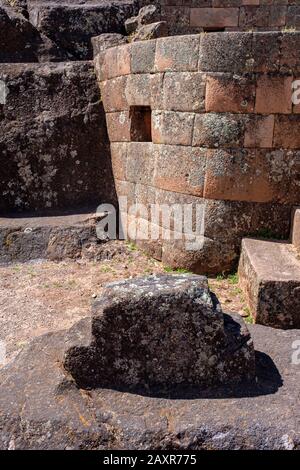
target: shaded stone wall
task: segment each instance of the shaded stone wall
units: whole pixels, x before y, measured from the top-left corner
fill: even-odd
[[[182,266],[200,272],[218,272],[232,268],[238,257],[242,236],[263,234],[288,238],[291,208],[300,202],[300,107],[292,104],[292,84],[300,75],[300,33],[212,33],[159,39],[131,44],[110,49],[95,58],[96,69],[100,79],[111,147],[113,169],[118,196],[127,196],[129,204],[136,203],[157,204],[186,203],[203,204],[205,208],[204,231],[204,246],[195,252],[187,250],[184,240],[175,240],[174,223],[171,229],[171,240],[166,240],[161,229],[159,241],[136,240],[153,255],[171,266]],[[151,108],[152,131],[151,142],[138,135],[135,114],[138,109],[148,112]],[[136,213],[141,228],[149,229],[145,219],[150,216]]]
[[[0,64],[0,79],[5,83],[7,94],[5,103],[0,105],[0,213],[18,210],[34,210],[64,208],[74,209],[79,206],[114,201],[114,188],[111,170],[109,146],[104,113],[93,65],[90,61],[53,64]]]
[[[222,29],[226,31],[239,30],[247,31],[254,30],[265,30],[300,29],[300,6],[298,0],[183,0],[155,0],[151,2],[161,6],[161,13],[162,19],[168,21],[172,26],[173,32],[184,33],[202,31],[203,29],[208,31]],[[142,7],[146,2],[142,0],[139,2]]]

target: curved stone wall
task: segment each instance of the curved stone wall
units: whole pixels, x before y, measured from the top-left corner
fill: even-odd
[[[161,19],[168,22],[172,34],[180,33],[185,34],[193,32],[222,30],[227,31],[271,31],[291,29],[294,30],[300,30],[300,9],[299,0],[183,0],[153,0],[152,2],[161,7]],[[147,2],[140,0],[139,3],[141,7]]]
[[[153,255],[174,267],[185,267],[198,272],[211,273],[231,269],[239,256],[241,238],[248,235],[264,235],[288,238],[291,208],[300,203],[300,106],[292,102],[293,85],[300,76],[300,33],[216,33],[173,37],[129,44],[110,49],[95,58],[96,68],[101,84],[101,89],[111,144],[112,163],[118,196],[127,196],[129,205],[133,203],[158,204],[200,204],[204,209],[204,222],[199,237],[203,234],[203,247],[190,250],[184,240],[176,238],[176,215],[167,234],[161,228],[168,229],[163,220],[153,222],[150,215],[138,211],[129,216],[129,225],[137,219],[141,232],[134,238]],[[152,240],[148,233],[153,225],[160,226],[159,240]],[[145,123],[150,116],[151,120],[150,137]],[[143,226],[149,235],[142,240]],[[121,212],[127,211],[121,202]],[[149,227],[145,222],[150,218]]]

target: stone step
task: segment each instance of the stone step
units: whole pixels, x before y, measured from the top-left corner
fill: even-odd
[[[300,208],[296,207],[293,215],[292,228],[291,240],[293,244],[298,251],[300,251]]]
[[[0,263],[17,262],[22,262],[39,259],[60,260],[68,258],[74,259],[83,257],[89,259],[101,258],[101,254],[106,244],[97,238],[96,227],[97,222],[101,216],[97,215],[95,210],[89,209],[75,212],[63,212],[52,215],[28,215],[0,217]]]
[[[300,257],[293,244],[286,242],[281,242],[251,239],[243,239],[241,256],[239,266],[239,273],[240,285],[244,292],[249,306],[256,323],[270,326],[278,328],[300,328]]]

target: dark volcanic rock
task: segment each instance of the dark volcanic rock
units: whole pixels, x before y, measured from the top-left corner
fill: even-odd
[[[65,373],[62,364],[65,352],[75,345],[88,346],[91,340],[91,323],[88,317],[68,331],[53,333],[34,339],[13,362],[4,368],[0,374],[0,449],[192,449],[300,449],[300,409],[299,404],[300,382],[300,367],[291,363],[292,343],[300,338],[300,330],[286,332],[257,325],[249,326],[256,350],[257,382],[200,392],[196,387],[184,388],[166,396],[146,396],[106,389],[97,389],[86,391],[77,388],[69,375]]]
[[[136,33],[133,38],[133,41],[137,41],[154,39],[168,36],[168,27],[166,22],[162,21],[158,22],[141,26],[136,32]]]
[[[65,57],[71,60],[88,60],[92,58],[92,54],[91,37],[105,33],[125,33],[125,29],[124,24],[126,19],[132,16],[136,13],[136,5],[134,0],[88,0],[69,2],[29,0],[28,4],[29,18],[33,25],[42,33],[47,36],[58,46],[59,50],[64,51]]]
[[[42,43],[42,39],[39,33],[30,22],[26,20],[23,16],[6,4],[0,3],[0,62],[33,62],[37,61],[38,55],[38,50]]]
[[[127,280],[107,285],[100,300],[94,304],[92,326],[93,339],[89,347],[73,347],[66,355],[65,366],[74,378],[79,386],[86,387],[102,386],[150,389],[156,388],[165,389],[182,384],[196,384],[202,387],[208,387],[213,385],[234,383],[252,379],[255,373],[253,346],[249,333],[243,322],[224,317],[217,299],[210,293],[206,277],[186,275],[163,275],[133,280]]]
[[[0,73],[0,80],[5,81],[7,92],[6,104],[0,106],[0,162],[2,170],[0,184],[0,212],[5,213],[16,210],[32,210],[76,207],[113,201],[113,182],[110,168],[109,147],[104,114],[92,62],[76,62],[53,64],[3,64]]]

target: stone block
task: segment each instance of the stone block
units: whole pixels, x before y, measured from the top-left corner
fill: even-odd
[[[161,109],[163,105],[162,104],[162,92],[163,74],[133,74],[128,77],[126,85],[125,95],[129,106],[150,106],[154,109]]]
[[[64,366],[81,388],[89,386],[116,387],[131,389],[168,389],[177,385],[192,384],[207,388],[214,385],[238,383],[254,379],[255,375],[254,349],[248,330],[241,320],[237,323],[230,317],[224,317],[215,296],[209,291],[207,278],[189,275],[162,275],[108,284],[105,288],[102,298],[94,304],[92,316],[92,331],[93,339],[88,347],[74,346],[65,354]],[[163,333],[164,341],[160,341]]]
[[[112,167],[114,178],[118,179],[119,180],[126,180],[126,175],[127,153],[127,142],[112,142],[111,145],[111,157]]]
[[[133,43],[130,45],[131,63],[131,67],[132,73],[149,73],[154,72],[154,68],[156,45],[156,40],[154,39],[149,41]]]
[[[252,56],[252,33],[220,33],[201,34],[200,50],[199,71],[216,72],[242,73],[251,71],[252,64],[251,60]]]
[[[119,46],[107,49],[103,54],[103,57],[101,61],[100,80],[105,80],[123,75],[127,75],[131,73],[131,62],[129,48],[130,46],[126,44],[126,45]]]
[[[131,140],[131,121],[130,116],[128,111],[124,111],[120,112],[107,113],[106,116],[107,126],[109,138],[111,142],[126,142]]]
[[[141,41],[148,41],[148,40],[160,38],[168,36],[169,31],[167,22],[163,21],[160,21],[155,23],[144,25],[139,28],[135,34],[132,39],[132,42]]]
[[[254,32],[253,35],[252,58],[253,60],[253,72],[274,72],[279,71],[281,63],[282,57],[281,53],[282,43],[283,36],[282,33],[270,32]]]
[[[206,75],[198,72],[166,72],[164,76],[163,85],[163,109],[175,111],[184,111],[203,112],[205,109],[205,97]]]
[[[285,243],[250,239],[244,239],[242,243],[242,252],[239,267],[239,274],[240,284],[247,298],[252,313],[257,323],[277,328],[300,328],[300,298],[299,294],[300,288],[300,263],[290,245]]]
[[[243,29],[260,28],[267,28],[269,25],[269,20],[270,10],[269,6],[254,6],[242,6],[240,9],[239,23],[239,27]]]
[[[292,88],[293,76],[276,76],[264,74],[257,78],[256,100],[255,109],[255,113],[266,114],[278,113],[287,114],[292,113]]]
[[[101,82],[101,94],[105,109],[107,113],[112,112],[120,111],[124,111],[128,109],[128,105],[125,92],[126,86],[127,76],[119,77]]]
[[[219,28],[232,27],[238,26],[239,16],[239,8],[191,8],[190,13],[190,23],[191,27],[215,28]]]
[[[289,27],[300,28],[300,8],[299,4],[298,6],[294,5],[296,6],[289,6],[287,12],[286,22],[286,26]]]
[[[162,145],[155,145],[154,149],[156,161],[156,170],[154,180],[155,187],[171,191],[180,192],[202,197],[203,193],[206,161],[206,152],[202,149],[184,146]]]
[[[274,121],[274,115],[265,116],[261,115],[253,115],[252,118],[248,121],[245,134],[244,147],[249,148],[273,148]]]
[[[193,146],[201,146],[209,148],[221,147],[230,148],[240,147],[243,145],[247,119],[248,119],[247,115],[237,114],[205,113],[207,114],[198,114],[195,118],[193,138]]]
[[[208,150],[207,155],[206,174],[204,192],[204,198],[214,199],[259,202],[271,202],[274,198],[274,194],[271,182],[269,181],[268,164],[267,160],[262,158],[254,150],[232,150],[228,151],[222,150]]]
[[[200,40],[199,35],[191,35],[189,36],[181,36],[157,39],[157,44],[155,60],[155,69],[162,72],[169,71],[197,71],[199,52],[199,46]]]
[[[154,172],[155,168],[155,161],[153,145],[151,142],[130,142],[128,145],[127,158],[126,179],[131,182],[138,183],[153,185]]]
[[[292,222],[291,239],[292,243],[297,250],[299,251],[300,249],[300,209],[299,207],[294,210]]]
[[[194,120],[195,115],[192,113],[165,111],[154,111],[152,114],[152,138],[154,143],[160,144],[186,145],[190,146],[192,143],[192,139]]]
[[[275,122],[273,147],[283,149],[300,149],[300,114],[294,115],[282,115],[276,116]]]
[[[209,74],[207,77],[205,104],[206,111],[221,112],[246,113],[250,113],[254,111],[255,97],[255,86],[254,77],[242,76],[226,74]]]
[[[281,44],[281,50],[280,65],[283,70],[290,71],[300,74],[300,61],[299,57],[300,43],[300,34],[297,32],[286,32],[282,35]]]

